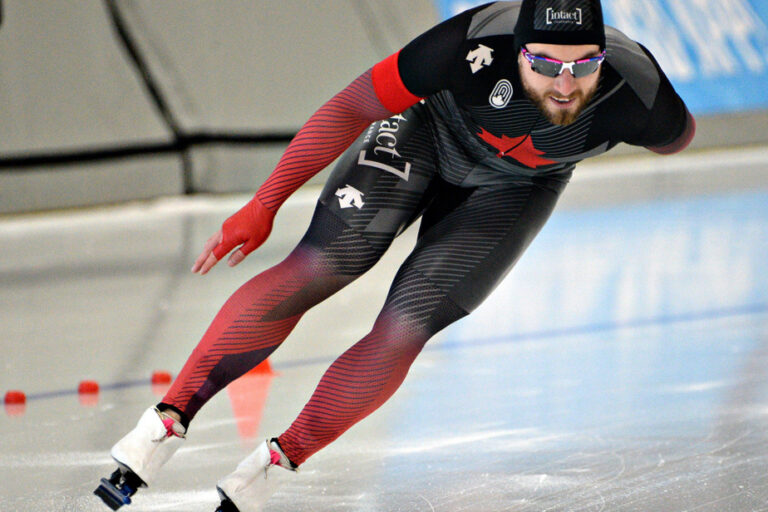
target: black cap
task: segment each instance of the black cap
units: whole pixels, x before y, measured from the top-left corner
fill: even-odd
[[[538,43],[568,45],[595,44],[599,45],[601,49],[605,49],[605,30],[600,0],[523,0],[520,10],[518,20],[514,30],[515,42],[518,49],[528,43]]]

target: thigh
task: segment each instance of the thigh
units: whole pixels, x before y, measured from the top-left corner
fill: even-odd
[[[420,103],[402,114],[374,123],[342,156],[327,181],[319,201],[320,205],[340,219],[343,223],[364,236],[373,243],[388,246],[394,237],[401,232],[420,215],[432,197],[432,185],[437,175],[435,150],[429,126],[429,115]]]
[[[414,293],[409,288],[413,282],[429,283],[432,294],[447,299],[456,310],[467,313],[475,309],[491,292],[515,264],[549,217],[561,192],[548,186],[526,185],[480,187],[473,189],[461,189],[448,185],[443,186],[424,215],[417,245],[399,272],[388,300]],[[445,320],[441,328],[459,317]]]

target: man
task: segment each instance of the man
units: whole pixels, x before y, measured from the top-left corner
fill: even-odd
[[[234,267],[268,237],[276,210],[293,191],[343,153],[322,193],[306,236],[284,261],[247,282],[225,303],[162,402],[144,413],[136,428],[111,449],[121,468],[96,491],[113,505],[140,486],[149,484],[157,470],[177,449],[197,411],[218,391],[268,357],[288,335],[303,313],[364,273],[380,258],[396,235],[421,216],[418,241],[397,274],[383,308],[370,332],[330,366],[299,416],[283,434],[264,443],[218,484],[222,511],[257,511],[282,479],[292,476],[299,465],[385,402],[401,384],[412,362],[430,337],[477,307],[511,268],[550,215],[577,162],[606,151],[621,142],[647,147],[659,153],[674,153],[686,147],[696,131],[693,118],[649,52],[613,28],[604,27],[599,0],[526,0],[491,3],[468,11],[438,25],[356,79],[312,116],[289,146],[275,170],[250,201],[209,239],[192,270],[204,275],[225,255]]]

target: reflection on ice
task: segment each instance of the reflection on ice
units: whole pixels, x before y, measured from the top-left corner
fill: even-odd
[[[556,213],[519,264],[481,308],[428,343],[401,388],[389,402],[303,465],[298,479],[274,496],[269,512],[541,512],[765,510],[768,499],[768,276],[768,194],[755,193]],[[266,246],[253,265],[200,280],[187,279],[188,238],[203,237],[224,214],[189,216],[150,210],[120,222],[80,222],[56,232],[56,224],[44,223],[33,230],[0,228],[0,236],[13,238],[0,265],[3,333],[19,350],[3,354],[0,376],[12,389],[27,382],[31,399],[23,415],[0,415],[0,510],[103,512],[104,508],[91,494],[99,478],[114,469],[108,448],[157,397],[148,385],[108,388],[108,384],[145,379],[155,367],[177,370],[219,304],[247,274],[276,260],[300,233],[278,248]],[[248,379],[211,401],[192,424],[186,445],[160,474],[157,486],[139,492],[131,511],[211,512],[217,503],[215,485],[252,447],[253,440],[280,432],[293,419],[322,372],[352,336],[370,327],[356,305],[382,299],[392,275],[375,281],[376,268],[336,304],[307,315],[315,329],[276,354],[279,374],[271,380]],[[84,368],[103,384],[97,407],[83,407],[72,393],[39,393],[73,388]],[[345,309],[337,330],[322,337],[336,305]],[[304,222],[285,223],[286,229],[303,230]]]
[[[730,197],[689,199],[583,212],[557,212],[515,268],[489,299],[465,321],[450,328],[451,337],[468,337],[506,335],[580,327],[586,324],[601,325],[642,320],[652,323],[654,319],[725,309],[761,306],[768,311],[768,267],[765,263],[768,252],[768,197],[764,192]]]

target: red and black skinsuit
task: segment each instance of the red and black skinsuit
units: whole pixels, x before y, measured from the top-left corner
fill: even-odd
[[[278,440],[289,460],[298,465],[384,403],[402,383],[412,362],[432,335],[475,309],[511,268],[547,220],[577,161],[605,152],[620,142],[644,146],[663,154],[682,150],[694,135],[694,120],[648,50],[607,26],[607,60],[603,63],[597,93],[577,120],[569,126],[553,126],[526,97],[519,79],[513,32],[519,7],[514,2],[496,2],[465,12],[433,28],[366,72],[317,111],[293,140],[275,170],[240,215],[268,223],[291,192],[344,153],[321,194],[310,227],[296,248],[283,262],[247,281],[223,306],[162,402],[181,413],[187,421],[218,391],[268,357],[281,344],[305,312],[370,269],[402,230],[421,216],[418,241],[396,275],[384,305],[370,332],[331,364],[300,415]],[[215,253],[220,258],[230,249]]]

